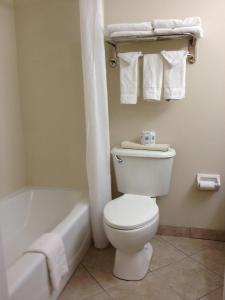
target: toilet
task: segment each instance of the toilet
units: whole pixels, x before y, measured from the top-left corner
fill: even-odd
[[[111,152],[113,159],[116,177],[118,191],[124,194],[123,195],[107,203],[104,209],[104,228],[107,238],[116,250],[113,273],[117,278],[128,280],[141,280],[146,274],[148,270],[153,251],[150,241],[156,234],[159,222],[159,210],[156,201],[156,197],[167,195],[169,191],[171,179],[174,158],[176,154],[175,150],[171,149],[167,152],[113,148]]]

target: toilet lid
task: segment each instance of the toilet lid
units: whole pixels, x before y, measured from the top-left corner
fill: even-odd
[[[126,230],[138,228],[143,226],[148,223],[158,215],[158,207],[155,202],[155,198],[151,198],[148,196],[134,195],[130,194],[126,194],[118,198],[107,203],[104,209],[104,222],[110,226],[114,228],[121,229],[126,229]]]

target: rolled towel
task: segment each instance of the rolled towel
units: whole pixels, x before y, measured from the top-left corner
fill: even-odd
[[[109,24],[107,27],[109,35],[110,34],[114,32],[125,31],[151,31],[152,29],[152,23],[150,22],[141,22],[139,23],[127,23],[113,24]]]
[[[169,28],[186,27],[200,26],[202,25],[201,18],[199,17],[187,17],[189,18],[181,19],[155,19],[153,22],[153,27],[156,28]]]
[[[134,37],[138,36],[136,37],[149,36],[154,36],[154,34],[155,34],[153,30],[149,30],[151,31],[122,31],[114,32],[110,34],[110,37],[114,38],[119,37]]]
[[[127,149],[143,150],[154,151],[162,151],[164,152],[169,151],[170,147],[170,145],[168,144],[154,144],[144,145],[132,142],[126,141],[124,141],[121,143],[121,147]]]
[[[155,34],[160,35],[168,35],[190,33],[194,34],[197,38],[199,38],[203,37],[203,29],[199,26],[194,26],[192,27],[186,27],[168,28],[158,28],[154,30]]]

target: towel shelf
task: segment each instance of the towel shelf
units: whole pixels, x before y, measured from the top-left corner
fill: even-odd
[[[106,37],[105,42],[111,46],[110,61],[110,63],[112,67],[116,67],[118,59],[117,56],[118,51],[117,47],[119,44],[123,44],[141,42],[152,42],[157,41],[174,40],[187,39],[188,41],[188,55],[187,59],[190,64],[192,64],[196,62],[196,43],[197,39],[195,35],[191,33],[183,33],[185,34],[168,35],[164,35],[142,36],[136,36],[111,38],[107,38]]]

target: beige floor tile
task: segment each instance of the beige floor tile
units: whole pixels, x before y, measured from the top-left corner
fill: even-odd
[[[192,256],[191,257],[197,261],[202,264],[207,268],[212,271],[222,276],[224,276],[225,264],[225,245],[223,242],[220,247],[220,245],[213,247],[215,248],[210,248],[202,251]]]
[[[180,237],[170,236],[161,236],[161,238],[167,241],[183,252],[188,255],[191,255],[208,248],[212,247],[219,242],[209,240],[205,240],[189,238]]]
[[[92,299],[95,295],[100,293],[104,291],[103,290],[90,275],[82,266],[80,266],[70,280],[59,299],[60,300],[80,300],[87,299],[88,297]]]
[[[190,258],[186,258],[178,263],[160,269],[151,273],[155,276],[164,284],[168,285],[179,295],[186,300],[190,300],[197,299],[201,297],[222,286],[223,282],[221,277],[207,270],[201,265],[195,261]]]
[[[174,247],[164,240],[158,237],[157,237],[153,239],[152,239],[151,243],[153,247],[153,254],[150,266],[150,270],[152,271],[157,269],[179,261],[185,258],[186,256],[185,254],[178,250]]]
[[[151,265],[151,270],[143,280],[131,282],[118,279],[112,275],[115,251],[111,246],[103,250],[98,250],[93,247],[90,248],[82,263],[72,278],[59,299],[62,300],[108,300],[112,299],[117,300],[194,300],[222,300],[222,294],[223,278],[217,274],[222,275],[225,262],[225,243],[192,239],[180,237],[161,237],[156,236],[152,241],[154,252]],[[186,255],[193,255],[189,257]]]
[[[215,291],[214,291],[206,296],[203,297],[198,300],[222,300],[223,296],[223,290],[224,289],[220,288],[218,289]]]
[[[82,263],[87,269],[95,278],[103,288],[107,288],[112,287],[117,285],[126,284],[127,282],[123,280],[121,280],[113,276],[113,269],[115,250],[113,247],[109,246],[105,249],[101,250],[96,249],[93,245],[89,250]]]
[[[96,296],[92,296],[90,297],[92,298],[88,297],[81,300],[112,300],[112,298],[105,292],[101,292],[101,293],[94,295]],[[76,300],[75,298],[74,300]]]
[[[121,285],[125,285],[129,282],[128,281],[122,280],[114,276],[112,270],[111,272],[107,272],[100,270],[94,269],[90,269],[89,271],[92,275],[103,288],[106,289],[112,287],[116,287]]]
[[[93,246],[91,246],[83,260],[82,263],[87,269],[90,268],[97,268],[98,270],[111,271],[113,267],[114,257],[115,253],[115,249],[111,246],[109,246],[106,248],[101,250],[97,249]]]
[[[161,279],[149,273],[142,281],[133,282],[129,282],[127,285],[119,286],[115,288],[111,288],[107,290],[107,293],[115,300],[171,300],[184,300],[169,286],[164,284]]]

